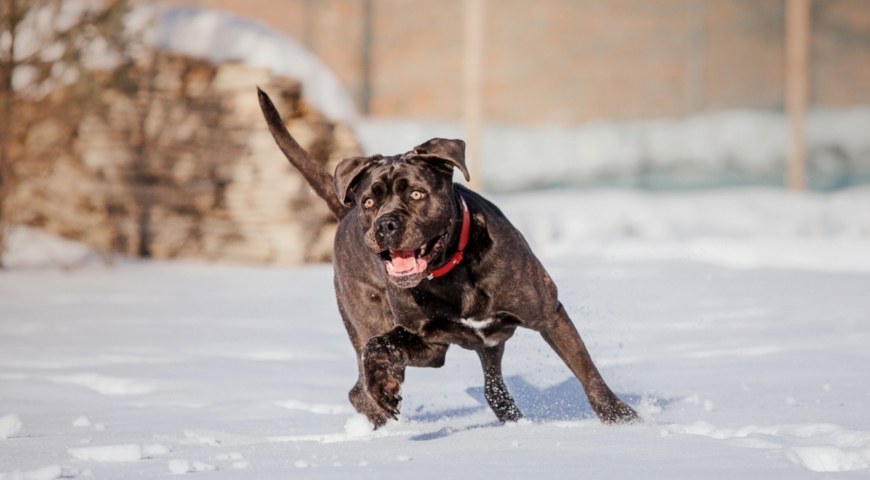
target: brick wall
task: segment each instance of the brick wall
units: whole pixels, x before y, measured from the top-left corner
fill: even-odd
[[[594,119],[625,119],[671,117],[726,108],[782,109],[783,99],[784,0],[488,0],[485,31],[485,118],[490,121],[513,123],[561,122],[578,123]],[[341,78],[364,112],[366,108],[364,61],[366,2],[370,2],[370,94],[367,106],[372,115],[445,120],[458,119],[461,112],[462,0],[175,0],[171,3],[226,9],[260,21],[286,33],[308,46]],[[811,103],[815,106],[844,106],[870,103],[870,0],[814,0],[811,76]]]

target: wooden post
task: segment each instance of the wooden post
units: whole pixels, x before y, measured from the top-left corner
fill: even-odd
[[[687,0],[688,29],[686,60],[686,85],[684,101],[686,115],[692,115],[704,110],[705,104],[706,85],[707,25],[706,21],[708,5],[708,0]]]
[[[360,105],[363,115],[371,115],[372,77],[371,66],[372,62],[373,24],[373,0],[363,0],[363,31],[362,54],[362,84],[360,98]]]
[[[786,0],[786,41],[785,101],[790,127],[790,138],[788,156],[787,184],[790,189],[798,191],[805,188],[806,172],[805,117],[809,92],[808,64],[810,45],[810,0]]]
[[[468,185],[473,190],[480,191],[482,186],[480,163],[480,144],[482,125],[482,75],[484,24],[484,0],[464,0],[464,64],[463,87],[463,118],[466,147],[465,157],[471,180]]]

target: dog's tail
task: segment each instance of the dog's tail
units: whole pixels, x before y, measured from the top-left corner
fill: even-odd
[[[292,165],[296,167],[318,196],[325,200],[332,213],[340,220],[351,210],[340,202],[335,193],[332,175],[315,159],[298,144],[288,131],[273,103],[266,93],[258,88],[259,102],[270,131],[278,146]]]

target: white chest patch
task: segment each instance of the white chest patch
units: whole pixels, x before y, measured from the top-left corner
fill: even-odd
[[[495,346],[497,342],[487,339],[482,330],[492,324],[493,320],[492,318],[487,319],[477,320],[469,318],[470,319],[460,319],[460,323],[472,329],[474,332],[484,343],[487,347]]]
[[[461,319],[459,322],[468,327],[476,330],[485,328],[491,324],[493,320],[491,319],[476,320],[474,319]]]

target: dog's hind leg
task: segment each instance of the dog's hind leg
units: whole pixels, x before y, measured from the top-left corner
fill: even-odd
[[[515,422],[523,417],[514,400],[510,394],[504,382],[501,369],[501,363],[504,350],[504,342],[494,346],[476,350],[483,368],[485,381],[484,393],[487,401],[500,422]]]
[[[591,406],[601,421],[608,424],[618,424],[635,422],[640,420],[636,412],[617,397],[606,384],[594,364],[581,338],[562,305],[560,304],[551,321],[544,323],[548,326],[540,331],[541,335],[566,364],[579,380],[583,386]]]

